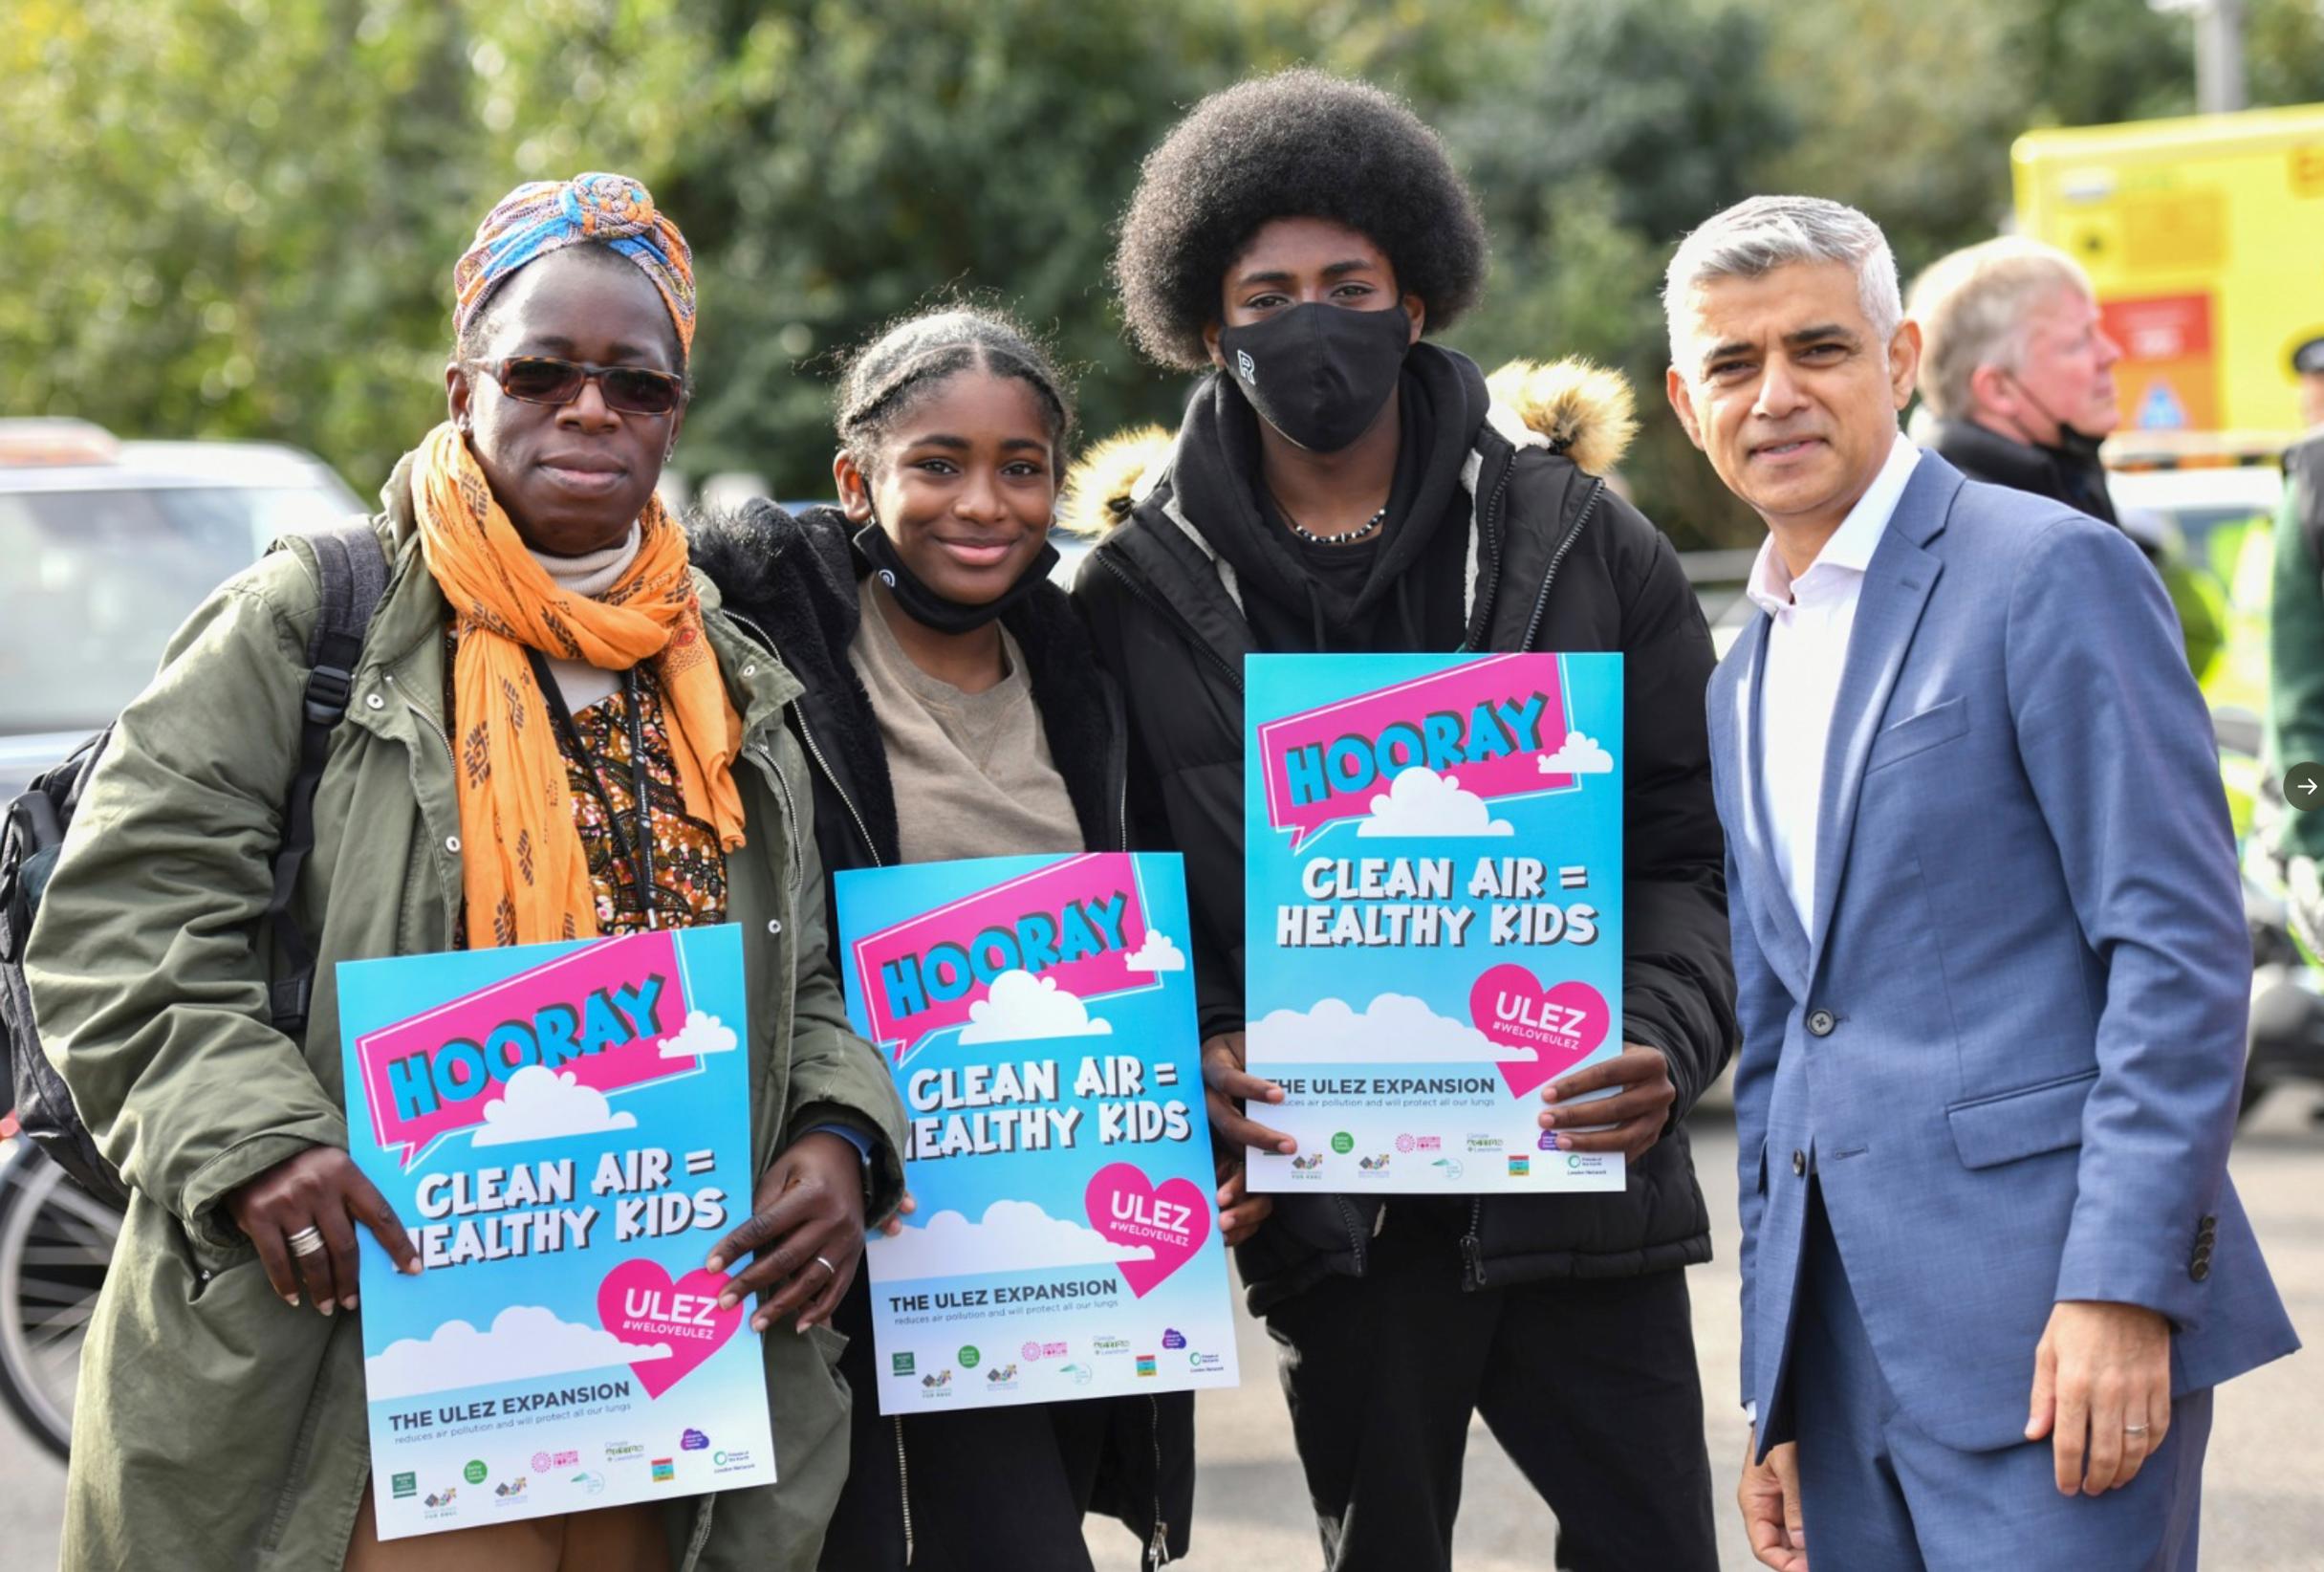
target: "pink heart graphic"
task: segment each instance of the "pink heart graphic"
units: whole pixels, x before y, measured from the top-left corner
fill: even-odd
[[[1604,1042],[1612,1017],[1603,997],[1588,984],[1570,980],[1545,990],[1530,969],[1508,962],[1488,971],[1473,984],[1469,1002],[1473,1024],[1495,1043],[1532,1051],[1534,1059],[1498,1061],[1498,1068],[1513,1095],[1523,1095],[1567,1072]]]
[[[631,1367],[652,1399],[659,1397],[722,1346],[743,1322],[744,1305],[721,1312],[716,1302],[728,1280],[724,1275],[696,1269],[674,1282],[660,1262],[634,1258],[614,1268],[602,1280],[597,1298],[601,1325],[627,1345],[666,1345],[667,1356],[633,1363]]]
[[[1207,1238],[1211,1226],[1209,1199],[1203,1190],[1185,1178],[1174,1178],[1156,1188],[1141,1169],[1126,1162],[1116,1162],[1097,1171],[1087,1188],[1084,1204],[1091,1222],[1100,1234],[1116,1244],[1149,1247],[1152,1258],[1120,1260],[1114,1263],[1136,1297],[1140,1298],[1182,1267]]]

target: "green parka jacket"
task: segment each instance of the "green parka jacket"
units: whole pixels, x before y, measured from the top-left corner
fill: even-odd
[[[392,569],[315,800],[316,844],[298,891],[299,918],[320,952],[307,1042],[290,1040],[268,1024],[266,945],[255,938],[295,754],[308,639],[319,599],[312,550],[294,541],[225,584],[180,630],[154,683],[123,714],[86,796],[30,941],[27,971],[44,1041],[85,1120],[135,1192],[83,1352],[64,1540],[64,1568],[183,1572],[337,1572],[369,1473],[362,1357],[357,1313],[328,1319],[280,1299],[221,1201],[245,1181],[314,1144],[345,1145],[335,963],[448,950],[460,903],[460,834],[452,753],[444,724],[447,605],[422,560],[402,469],[376,522]],[[755,1165],[836,1108],[886,1138],[867,1221],[885,1216],[901,1194],[901,1110],[878,1055],[851,1031],[826,957],[824,880],[816,861],[808,767],[783,718],[800,685],[716,610],[716,591],[701,580],[705,621],[745,731],[741,785],[749,843],[729,857],[729,918],[745,928]],[[764,1338],[779,1483],[671,1502],[667,1516],[676,1568],[810,1569],[846,1470],[848,1392],[833,1367],[844,1340],[819,1326],[803,1338],[780,1324]]]

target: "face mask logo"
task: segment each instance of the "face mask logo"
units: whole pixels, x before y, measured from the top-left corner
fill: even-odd
[[[1015,581],[996,599],[980,605],[952,600],[928,586],[912,572],[876,518],[857,530],[853,537],[855,549],[905,613],[923,625],[947,634],[965,633],[982,627],[1026,600],[1037,591],[1060,557],[1056,547],[1046,542]]]
[[[1394,393],[1410,346],[1411,317],[1401,309],[1362,310],[1311,300],[1258,321],[1224,329],[1219,337],[1222,358],[1257,414],[1290,442],[1314,453],[1342,451],[1365,432]],[[1259,350],[1269,356],[1269,378],[1263,389],[1255,374]]]

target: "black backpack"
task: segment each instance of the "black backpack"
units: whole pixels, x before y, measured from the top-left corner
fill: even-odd
[[[85,1190],[118,1207],[126,1207],[128,1190],[76,1112],[67,1086],[42,1050],[25,975],[25,952],[33,919],[84,792],[111,735],[110,726],[93,736],[8,804],[0,832],[0,1056],[22,1132]],[[386,585],[387,564],[370,521],[357,517],[303,534],[315,549],[321,606],[310,642],[297,769],[285,806],[283,835],[272,863],[272,890],[266,919],[272,932],[276,977],[270,990],[270,1012],[274,1028],[297,1039],[305,1032],[315,957],[290,910],[299,876],[314,844],[313,802],[335,728],[344,716],[368,624]]]

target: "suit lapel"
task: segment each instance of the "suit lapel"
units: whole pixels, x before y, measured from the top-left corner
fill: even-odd
[[[1814,918],[1809,949],[1810,972],[1820,957],[1845,873],[1865,764],[1901,666],[1944,563],[1923,546],[1939,532],[1963,477],[1933,454],[1922,454],[1870,562],[1860,595],[1834,711],[1819,806]]]
[[[1762,672],[1770,620],[1763,612],[1746,626],[1729,657],[1736,668],[1729,716],[1737,745],[1729,756],[1737,760],[1738,821],[1728,831],[1740,839],[1754,898],[1747,903],[1764,955],[1795,998],[1805,993],[1808,941],[1801,916],[1795,910],[1773,848],[1765,801],[1762,769]]]

